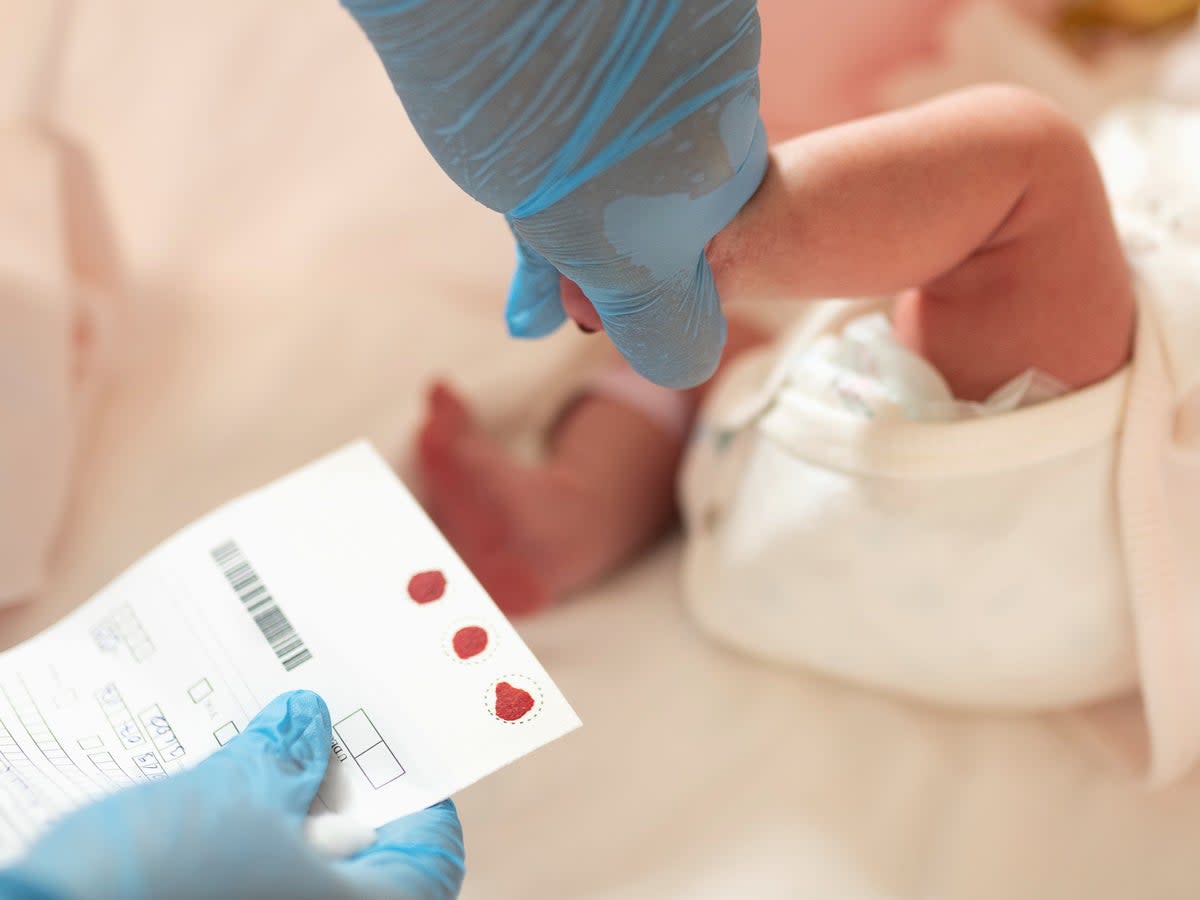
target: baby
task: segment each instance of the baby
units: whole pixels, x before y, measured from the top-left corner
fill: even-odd
[[[987,86],[795,139],[775,148],[767,177],[756,196],[706,250],[731,322],[726,357],[712,385],[681,393],[653,387],[616,364],[575,384],[549,436],[547,458],[534,467],[518,462],[480,428],[449,386],[435,386],[418,448],[429,511],[505,611],[529,613],[598,579],[645,548],[672,525],[679,481],[686,533],[684,589],[693,615],[716,638],[753,655],[940,702],[999,708],[1056,708],[1142,689],[1160,780],[1178,775],[1200,752],[1200,570],[1180,542],[1200,536],[1200,191],[1190,179],[1200,152],[1200,122],[1158,109],[1130,115],[1111,138],[1127,181],[1113,186],[1119,231],[1100,170],[1085,135],[1051,104],[1021,89]],[[742,299],[878,297],[811,305],[785,337],[735,316]],[[565,284],[563,304],[582,329],[599,328],[599,319],[576,287]]]

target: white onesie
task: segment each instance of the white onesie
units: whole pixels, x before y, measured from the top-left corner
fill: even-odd
[[[1027,378],[981,410],[950,403],[910,371],[894,407],[866,402],[845,357],[848,335],[861,334],[879,302],[820,303],[775,349],[749,355],[723,378],[704,411],[681,480],[686,525],[685,586],[690,607],[701,624],[718,639],[762,658],[811,667],[849,680],[950,704],[1023,709],[1060,708],[1142,689],[1153,746],[1153,776],[1162,782],[1187,770],[1200,754],[1200,188],[1200,114],[1146,105],[1114,116],[1097,142],[1137,285],[1140,319],[1132,363],[1093,387],[1033,404],[1040,386]]]

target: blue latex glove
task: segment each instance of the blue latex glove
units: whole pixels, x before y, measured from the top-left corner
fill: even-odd
[[[195,898],[396,898],[438,900],[456,897],[464,874],[461,830],[453,802],[447,801],[378,829],[376,844],[349,860],[332,862],[320,858],[303,840],[302,823],[323,777],[331,748],[330,716],[324,702],[314,693],[299,691],[277,697],[234,740],[192,769],[165,780],[122,791],[67,816],[34,845],[25,861],[0,873],[0,896],[62,900],[169,898],[176,900]]]
[[[531,337],[547,335],[563,321],[558,272],[576,282],[595,306],[612,341],[640,373],[662,385],[687,388],[713,373],[725,340],[725,324],[703,248],[751,196],[764,176],[768,149],[758,113],[759,22],[753,0],[342,0],[374,44],[417,131],[442,168],[470,195],[506,216],[518,242],[518,268],[509,297],[507,319],[513,335]]]

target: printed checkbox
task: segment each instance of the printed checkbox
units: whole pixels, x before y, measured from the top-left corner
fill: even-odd
[[[98,736],[90,736],[78,740],[78,744],[81,750],[87,751],[98,750],[103,747],[103,740]]]
[[[376,789],[380,788],[404,774],[405,770],[385,743],[380,742],[364,753],[354,758],[368,780]]]
[[[188,693],[193,703],[198,703],[208,697],[212,692],[212,686],[206,678],[199,681],[188,689]]]
[[[223,746],[235,737],[240,731],[232,721],[226,723],[212,733],[219,744]]]
[[[356,757],[372,748],[382,740],[377,730],[363,710],[359,709],[350,715],[339,721],[334,727],[343,746],[350,755]]]
[[[130,643],[130,650],[133,657],[136,662],[143,662],[154,654],[155,648],[153,644],[147,640],[143,641],[135,642]]]

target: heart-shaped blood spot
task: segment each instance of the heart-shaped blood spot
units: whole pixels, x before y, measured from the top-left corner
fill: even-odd
[[[461,659],[468,659],[482,653],[488,645],[488,634],[484,628],[477,626],[468,626],[460,629],[454,634],[452,642],[455,653]]]
[[[429,603],[437,600],[443,596],[446,586],[445,576],[438,569],[415,574],[409,581],[407,591],[412,600],[419,604]]]
[[[496,685],[495,690],[496,697],[495,710],[497,716],[506,721],[517,721],[529,712],[534,707],[534,699],[530,693],[522,689],[516,687],[505,681],[501,681]]]

